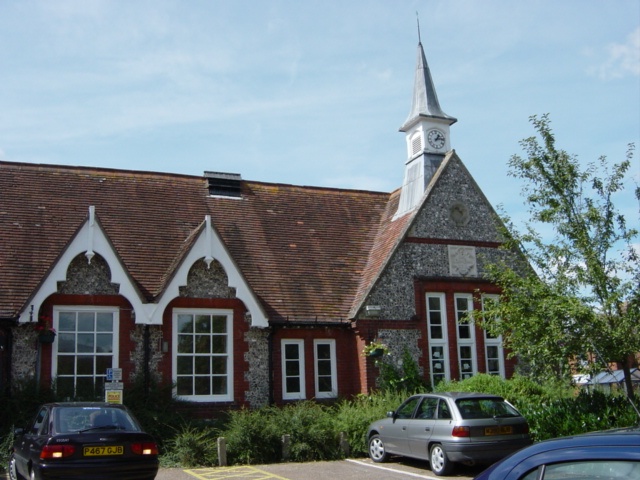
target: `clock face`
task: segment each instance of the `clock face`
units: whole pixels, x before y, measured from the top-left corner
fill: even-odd
[[[427,140],[430,146],[438,150],[443,148],[445,144],[445,133],[437,129],[432,129],[427,132]]]

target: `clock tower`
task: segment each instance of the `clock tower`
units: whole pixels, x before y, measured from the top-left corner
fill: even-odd
[[[407,149],[407,160],[405,166],[405,172],[399,207],[395,217],[401,216],[410,211],[418,204],[428,184],[447,152],[451,150],[450,135],[450,126],[458,120],[446,114],[441,110],[422,44],[419,40],[412,106],[408,117],[399,130],[405,133]]]

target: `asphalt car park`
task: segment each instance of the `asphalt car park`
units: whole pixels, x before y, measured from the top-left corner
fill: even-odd
[[[432,480],[440,478],[433,474],[427,462],[417,460],[397,458],[383,465],[377,464],[369,459],[351,459],[340,461],[331,461],[300,463],[287,463],[264,465],[183,469],[160,469],[156,480],[264,480],[270,479],[279,480],[310,480],[330,478],[356,480],[408,480],[415,479]],[[462,467],[448,478],[456,480],[470,480],[482,470],[480,467]]]
[[[290,463],[248,466],[212,467],[187,469],[173,468],[160,468],[155,480],[312,480],[329,478],[355,480],[432,480],[438,478],[430,470],[427,462],[408,459],[397,459],[383,465],[377,465],[369,459],[351,459],[341,461],[298,463]],[[448,478],[456,480],[470,480],[482,470],[478,468],[464,467]],[[10,479],[7,475],[1,478]]]

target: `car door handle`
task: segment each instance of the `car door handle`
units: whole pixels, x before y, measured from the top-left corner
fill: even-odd
[[[408,427],[404,426],[403,425],[402,430],[406,430],[407,428]]]
[[[429,427],[425,427],[425,431],[429,431],[432,429]]]

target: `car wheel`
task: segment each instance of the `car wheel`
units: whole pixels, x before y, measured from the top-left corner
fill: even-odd
[[[16,461],[15,456],[12,454],[10,458],[9,465],[9,476],[10,480],[23,480],[23,477],[17,472]]]
[[[382,440],[379,435],[375,434],[369,440],[369,455],[372,460],[377,463],[381,463],[386,461],[388,459],[388,455],[386,451],[385,446]]]
[[[449,460],[444,450],[440,444],[435,444],[431,447],[430,454],[430,463],[432,472],[437,475],[442,476],[447,475],[452,472],[453,464]]]

